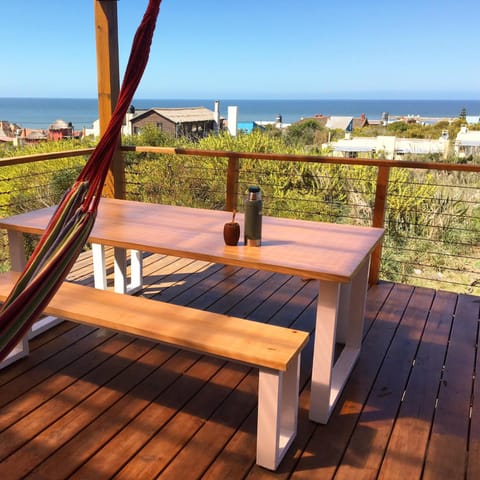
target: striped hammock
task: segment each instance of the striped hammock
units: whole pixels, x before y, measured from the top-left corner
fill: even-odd
[[[141,23],[136,32],[118,100],[107,129],[73,185],[64,195],[19,279],[0,311],[0,361],[6,358],[39,317],[66,277],[84,246],[93,227],[102,191],[113,155],[118,145],[123,121],[147,64],[148,58],[161,0],[150,0]]]

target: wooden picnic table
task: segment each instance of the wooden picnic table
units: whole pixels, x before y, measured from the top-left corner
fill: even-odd
[[[382,239],[384,230],[377,228],[269,217],[263,216],[262,243],[260,247],[245,246],[241,240],[237,246],[225,246],[223,239],[223,225],[231,219],[229,212],[102,198],[96,222],[90,237],[94,251],[95,284],[102,289],[106,287],[104,247],[115,247],[115,290],[124,293],[137,290],[142,286],[142,252],[157,253],[298,276],[319,281],[319,291],[317,304],[310,406],[310,418],[316,422],[326,423],[360,353],[370,258],[372,252]],[[8,230],[12,270],[21,270],[25,262],[22,233],[42,234],[53,212],[53,206],[0,220],[0,227]],[[131,250],[131,286],[127,285],[126,264],[127,250]],[[335,349],[337,342],[344,345],[340,355],[335,359]],[[237,215],[237,221],[243,226],[243,215]]]

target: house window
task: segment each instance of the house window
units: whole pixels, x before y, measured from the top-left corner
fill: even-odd
[[[163,123],[161,122],[157,122],[156,125],[157,129],[161,131],[163,131]]]

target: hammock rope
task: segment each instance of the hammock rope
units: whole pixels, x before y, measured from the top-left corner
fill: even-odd
[[[119,142],[122,124],[147,64],[154,31],[160,7],[161,0],[149,0],[145,13],[135,35],[117,103],[107,128],[101,139],[74,183],[61,200],[17,282],[0,310],[0,363],[10,353],[39,317],[66,277],[88,239],[94,224],[103,187],[109,170],[110,164]]]

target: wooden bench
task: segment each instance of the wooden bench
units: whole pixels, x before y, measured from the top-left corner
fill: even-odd
[[[110,329],[170,345],[243,363],[259,368],[258,414],[257,431],[257,464],[271,470],[275,470],[295,437],[297,428],[300,358],[301,351],[308,339],[308,334],[304,332],[157,301],[141,297],[126,295],[65,282],[45,310],[46,314],[89,325]],[[0,273],[0,301],[4,301],[18,277],[16,272]]]

